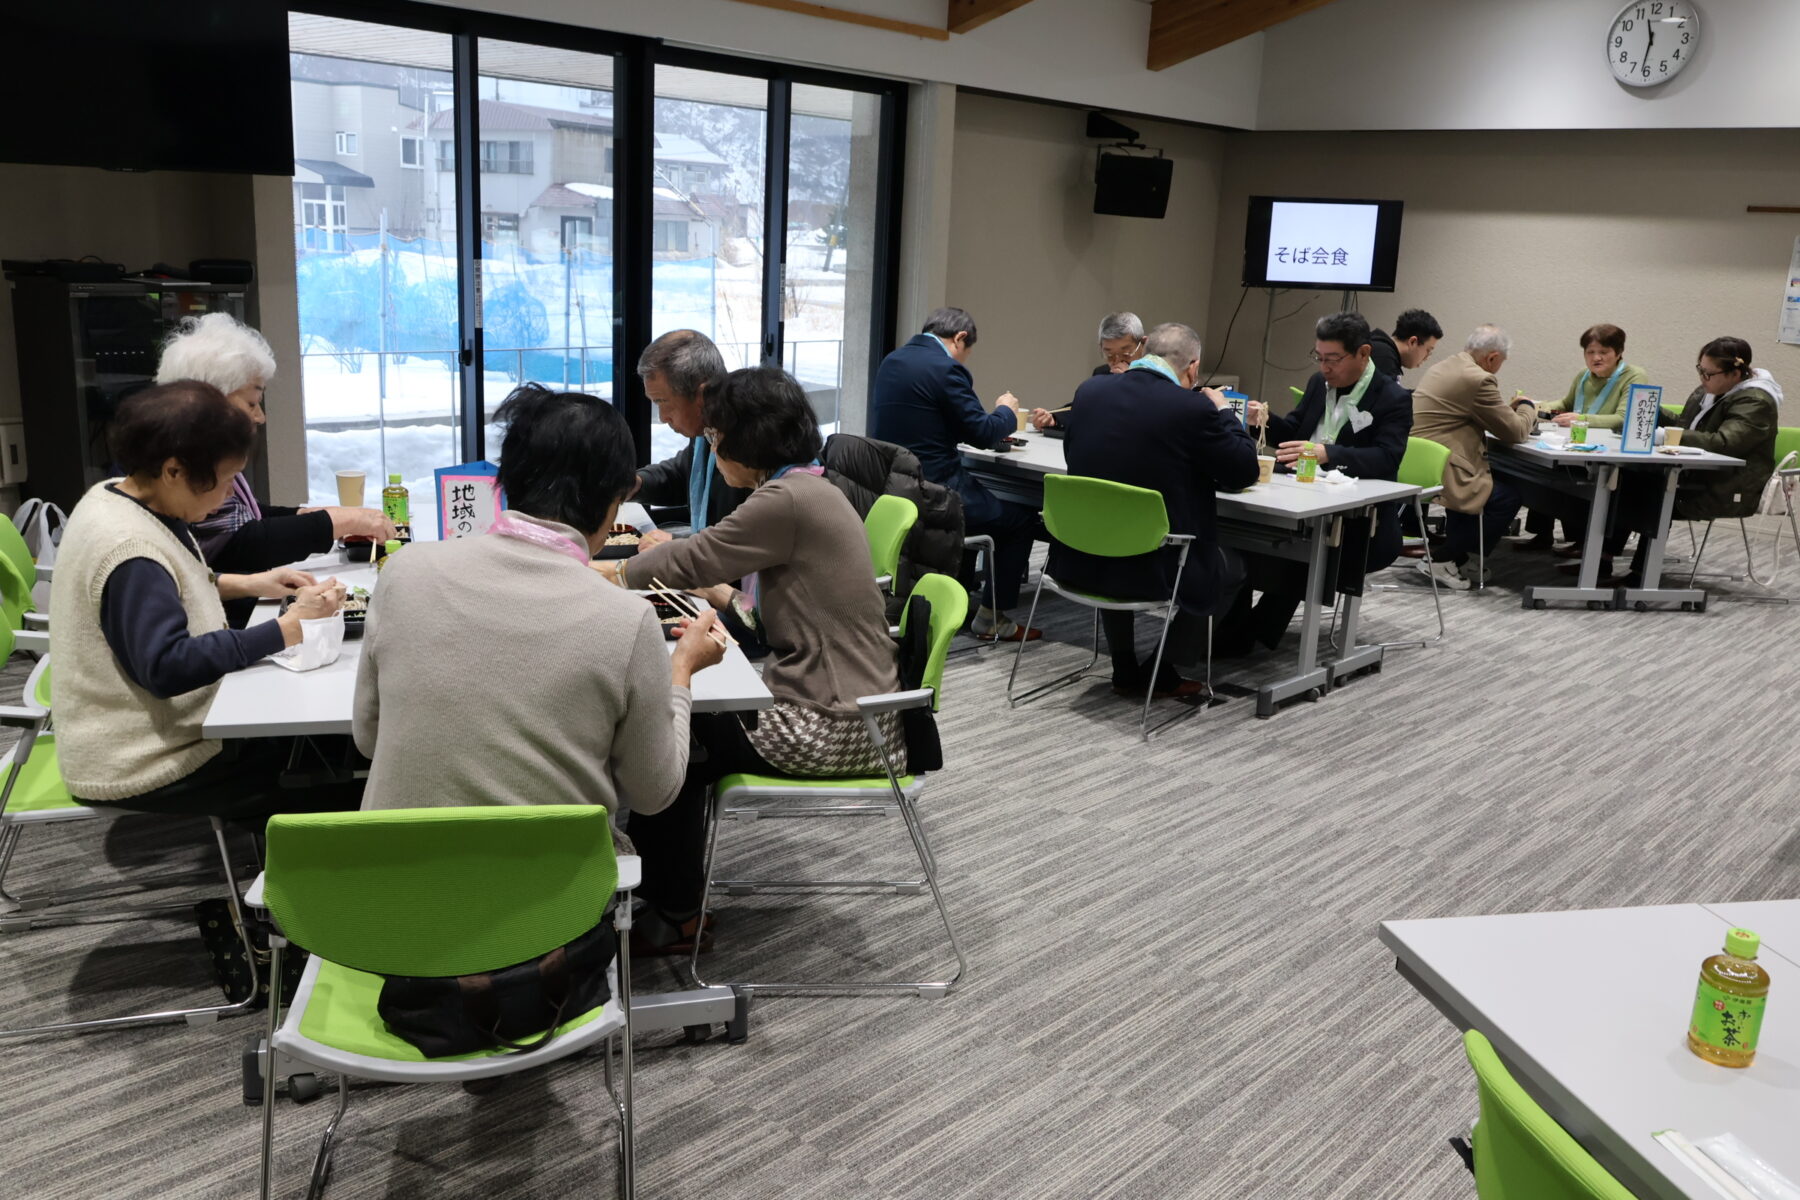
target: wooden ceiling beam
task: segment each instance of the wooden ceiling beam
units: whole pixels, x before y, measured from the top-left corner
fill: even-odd
[[[1147,67],[1157,72],[1264,30],[1276,24],[1329,4],[1333,0],[1153,0]]]
[[[1031,0],[949,0],[946,22],[947,31],[954,34],[966,33],[979,26],[1022,7]]]
[[[737,0],[737,2],[770,9],[833,20],[856,25],[946,42],[950,36],[948,30],[931,26],[865,14],[800,0]]]

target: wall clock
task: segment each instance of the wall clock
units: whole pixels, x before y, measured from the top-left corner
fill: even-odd
[[[1691,0],[1634,0],[1623,7],[1613,19],[1607,33],[1607,59],[1615,79],[1627,86],[1646,89],[1666,83],[1686,68],[1699,48],[1701,36],[1699,13]]]

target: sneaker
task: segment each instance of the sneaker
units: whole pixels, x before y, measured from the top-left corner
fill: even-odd
[[[971,632],[977,639],[995,642],[1014,642],[1039,640],[1042,636],[1041,629],[1023,627],[1004,614],[997,614],[985,608],[980,608],[971,624]]]
[[[1428,564],[1422,561],[1417,564],[1419,571],[1430,579],[1435,579],[1439,585],[1456,590],[1468,590],[1472,588],[1474,570],[1473,566],[1461,567],[1450,561],[1435,561]]]
[[[1523,537],[1506,539],[1515,551],[1538,553],[1544,553],[1551,552],[1554,548],[1554,539],[1549,535],[1531,535]]]

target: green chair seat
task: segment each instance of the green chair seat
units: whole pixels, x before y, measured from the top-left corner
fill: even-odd
[[[1507,1070],[1486,1036],[1472,1029],[1463,1035],[1466,1055],[1477,1076],[1481,1115],[1474,1131],[1474,1168],[1479,1200],[1632,1200],[1632,1193],[1621,1184],[1523,1090]]]
[[[103,815],[104,811],[82,804],[70,795],[61,777],[54,734],[38,735],[0,816],[0,823],[19,821],[49,821],[94,819]]]
[[[734,791],[754,791],[763,793],[840,792],[878,791],[885,794],[891,790],[888,776],[842,777],[807,777],[741,773],[722,777],[715,786],[721,796]],[[898,776],[897,783],[904,790],[912,790],[918,781],[914,775]]]
[[[449,1063],[500,1056],[517,1057],[507,1050],[495,1049],[433,1059],[426,1056],[416,1047],[388,1031],[376,1008],[383,977],[314,958],[307,964],[312,987],[304,999],[299,994],[289,1014],[290,1024],[281,1032],[290,1036],[294,1033],[317,1045],[361,1058],[398,1063]],[[609,1010],[602,1005],[558,1026],[558,1039],[596,1020]]]

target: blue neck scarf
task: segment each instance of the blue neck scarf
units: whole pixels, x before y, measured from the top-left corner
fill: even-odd
[[[1586,388],[1593,378],[1591,370],[1585,370],[1577,384],[1574,398],[1576,411],[1582,415],[1590,415],[1599,412],[1613,389],[1627,369],[1627,365],[1621,360],[1604,386],[1599,391],[1591,402],[1584,400]]]
[[[1131,363],[1128,369],[1137,370],[1148,370],[1161,375],[1180,386],[1180,381],[1179,375],[1168,361],[1162,357],[1150,354],[1146,354]]]
[[[705,529],[709,519],[710,494],[714,477],[717,471],[710,444],[704,436],[693,438],[693,454],[688,482],[688,495],[690,511],[690,524],[693,531],[697,533]]]

